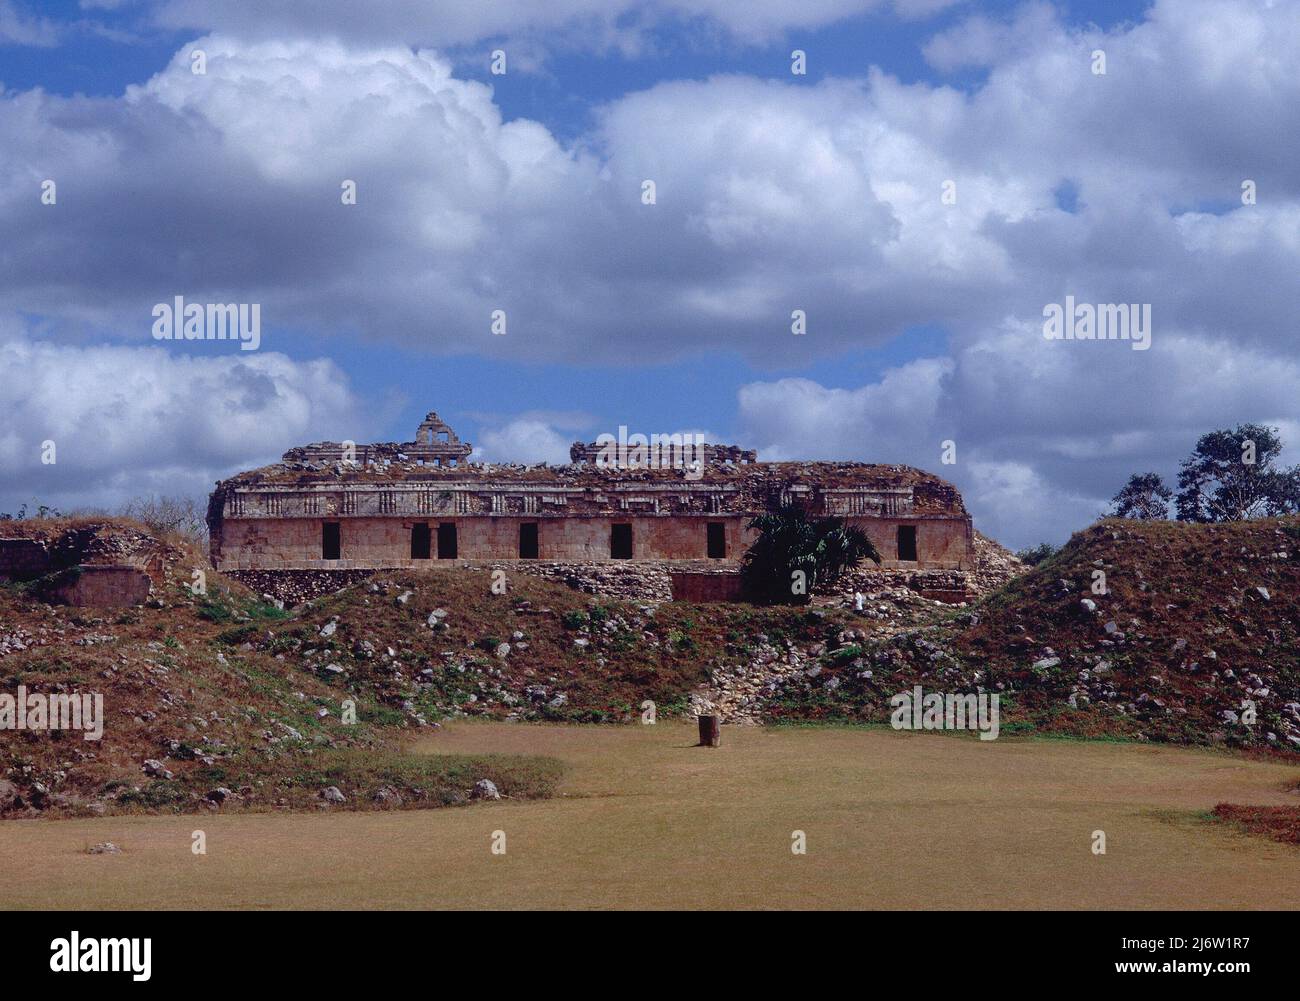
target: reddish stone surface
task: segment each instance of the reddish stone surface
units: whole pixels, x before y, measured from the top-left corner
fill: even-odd
[[[736,602],[741,600],[743,588],[740,573],[675,572],[670,574],[673,600],[694,603],[717,602]]]
[[[70,575],[70,580],[56,588],[54,595],[68,605],[90,607],[121,607],[143,604],[150,594],[151,584],[149,575],[140,568],[132,566],[83,565]]]
[[[0,581],[16,580],[21,581],[30,580],[49,572],[51,558],[47,547],[42,541],[24,538],[17,539],[0,539]]]

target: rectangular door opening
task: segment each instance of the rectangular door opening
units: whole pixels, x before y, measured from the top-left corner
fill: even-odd
[[[341,527],[339,522],[324,522],[322,526],[322,541],[321,558],[325,560],[337,560],[341,558]]]
[[[537,559],[539,551],[538,536],[538,523],[521,523],[519,527],[519,558],[524,559]]]
[[[707,524],[707,554],[709,559],[726,559],[726,544],[725,523],[711,522]]]
[[[412,526],[410,549],[410,558],[414,560],[427,560],[431,558],[431,533],[430,526],[426,523],[419,523]]]
[[[611,524],[610,556],[614,559],[632,559],[633,553],[632,524]]]
[[[457,535],[455,523],[439,523],[437,533],[437,559],[457,559]]]
[[[898,561],[917,561],[917,530],[915,526],[899,526],[897,530],[897,543]]]

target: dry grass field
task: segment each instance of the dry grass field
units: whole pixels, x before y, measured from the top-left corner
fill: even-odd
[[[539,753],[572,765],[556,799],[420,811],[122,817],[0,823],[0,907],[27,908],[1300,908],[1297,850],[1204,819],[1216,803],[1295,804],[1296,768],[1213,753],[1159,746],[1006,739],[984,744],[972,738],[849,728],[725,728],[721,749],[693,748],[694,730],[683,724],[606,727],[463,722],[413,743],[411,753]],[[122,855],[90,856],[83,849],[102,840],[120,844]],[[192,830],[207,832],[207,856],[190,853]],[[791,854],[791,834],[806,833],[807,855]],[[1091,853],[1094,830],[1106,831],[1107,854]],[[506,854],[490,853],[493,831],[505,831]]]

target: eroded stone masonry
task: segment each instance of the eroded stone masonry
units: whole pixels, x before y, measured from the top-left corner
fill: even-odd
[[[666,449],[654,468],[626,468],[643,464],[644,454],[626,454],[613,466],[599,443],[575,443],[570,466],[470,463],[471,447],[434,413],[429,413],[412,443],[317,443],[289,450],[278,464],[239,474],[216,485],[208,508],[212,564],[222,571],[359,570],[426,566],[437,561],[649,562],[734,567],[754,537],[747,524],[758,513],[793,502],[815,515],[837,516],[864,529],[879,551],[886,569],[970,571],[974,558],[972,524],[958,491],[949,483],[913,467],[842,462],[756,462],[754,453],[730,445]]]

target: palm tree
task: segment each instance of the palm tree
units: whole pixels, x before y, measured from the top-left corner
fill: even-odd
[[[742,569],[746,591],[751,600],[765,604],[807,604],[815,587],[830,585],[846,570],[856,568],[865,558],[880,563],[879,554],[864,532],[835,518],[812,519],[799,507],[787,504],[774,511],[756,516],[748,527],[761,533],[743,556]]]

